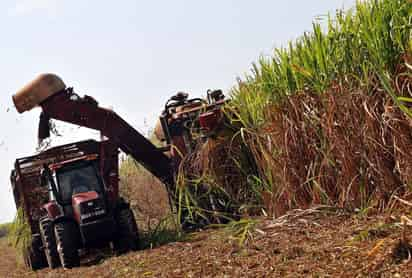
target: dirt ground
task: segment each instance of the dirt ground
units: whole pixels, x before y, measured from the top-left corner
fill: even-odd
[[[403,235],[404,228],[398,216],[377,214],[373,215],[362,212],[355,214],[329,208],[319,208],[308,210],[295,210],[280,218],[274,219],[256,219],[256,224],[245,244],[241,248],[237,240],[227,228],[219,229],[211,229],[191,234],[182,242],[169,243],[158,248],[139,251],[115,257],[103,253],[91,262],[84,261],[82,267],[70,270],[59,269],[30,272],[17,265],[13,249],[1,241],[0,277],[206,277],[412,277],[409,248],[395,249]],[[406,228],[406,236],[410,233]]]

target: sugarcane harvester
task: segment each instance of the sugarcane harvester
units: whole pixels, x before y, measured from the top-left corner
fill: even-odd
[[[26,264],[33,269],[39,269],[45,267],[55,268],[61,265],[66,268],[77,267],[80,263],[79,250],[111,244],[119,253],[138,249],[139,241],[136,222],[129,204],[119,196],[118,181],[118,149],[129,155],[164,183],[171,198],[175,189],[175,176],[182,156],[191,152],[194,145],[189,129],[195,126],[206,136],[212,134],[222,117],[220,109],[224,102],[224,97],[220,90],[208,92],[208,99],[189,99],[186,93],[178,93],[168,101],[162,113],[155,133],[160,140],[164,142],[164,147],[159,148],[154,145],[112,110],[100,107],[95,99],[89,96],[80,97],[57,76],[53,74],[42,74],[14,95],[13,101],[18,112],[22,113],[38,106],[42,109],[39,126],[39,138],[44,138],[50,135],[49,119],[57,120],[100,131],[105,139],[100,142],[89,140],[51,148],[36,155],[17,159],[11,174],[11,181],[16,207],[22,209],[31,229],[32,237],[31,245],[24,254]]]

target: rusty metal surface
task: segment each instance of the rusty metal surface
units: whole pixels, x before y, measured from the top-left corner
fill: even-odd
[[[206,132],[210,132],[214,130],[220,125],[223,118],[223,116],[221,110],[217,109],[211,111],[205,112],[199,115],[199,123],[201,128]]]
[[[173,122],[180,120],[194,120],[198,119],[201,114],[207,113],[211,111],[219,110],[223,105],[227,103],[227,100],[220,100],[213,103],[207,103],[203,102],[184,104],[180,106],[174,107],[172,109],[168,109],[164,113],[166,114],[162,117],[166,117],[166,121],[168,126],[173,125]],[[168,128],[163,126],[160,118],[156,123],[154,131],[156,138],[163,142],[170,141],[170,134],[165,134],[165,128]]]
[[[223,114],[221,110],[222,106],[226,104],[229,100],[224,100],[223,94],[220,99],[214,100],[208,97],[208,101],[196,98],[192,99],[182,99],[174,102],[175,96],[168,100],[164,110],[155,130],[155,134],[159,140],[173,146],[170,151],[172,159],[175,165],[179,165],[183,157],[192,152],[197,144],[204,138],[210,136],[213,130],[221,124],[223,118]]]
[[[38,232],[38,220],[41,215],[41,210],[42,205],[48,202],[48,193],[47,188],[41,186],[41,179],[40,172],[44,164],[57,164],[65,161],[96,154],[100,155],[100,164],[102,175],[110,200],[117,200],[118,196],[118,178],[117,174],[118,168],[118,154],[117,147],[111,143],[106,141],[102,142],[98,142],[93,140],[88,140],[55,147],[36,155],[17,159],[15,163],[15,169],[12,173],[11,179],[12,183],[12,187],[17,208],[23,206],[26,215],[33,233]],[[111,172],[103,169],[113,169]],[[116,175],[111,175],[114,170]]]
[[[173,119],[177,119],[185,117],[188,115],[198,115],[198,113],[205,112],[212,110],[213,110],[222,106],[227,102],[226,100],[222,100],[212,104],[203,104],[195,106],[190,106],[186,105],[182,108],[180,109],[176,109],[176,113],[173,113],[172,116]]]

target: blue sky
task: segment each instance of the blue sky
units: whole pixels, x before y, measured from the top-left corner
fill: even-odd
[[[80,93],[94,96],[102,106],[109,106],[140,131],[145,132],[152,126],[164,103],[170,95],[178,91],[186,91],[195,96],[204,95],[208,88],[221,88],[227,91],[235,84],[236,77],[245,75],[260,55],[269,55],[274,48],[283,45],[310,29],[314,18],[334,11],[338,8],[348,8],[354,6],[355,0],[310,0],[267,1],[226,0],[192,1],[186,0],[164,1],[147,1],[125,0],[121,1],[73,0],[2,0],[0,4],[0,115],[1,122],[0,141],[0,222],[12,220],[15,210],[13,198],[10,190],[9,177],[15,158],[33,154],[35,150],[39,109],[20,115],[14,110],[10,96],[17,90],[40,73],[51,72],[60,75],[68,86],[72,86]],[[55,144],[97,137],[97,133],[67,125],[59,125],[65,137],[55,140]]]

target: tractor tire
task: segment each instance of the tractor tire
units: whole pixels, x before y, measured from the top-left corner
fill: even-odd
[[[42,250],[42,243],[41,238],[39,234],[36,234],[32,235],[32,240],[31,244],[23,253],[23,258],[25,263],[27,267],[34,271],[42,269],[46,267],[47,267],[47,261],[44,254]]]
[[[75,223],[70,221],[62,221],[64,222],[59,222],[54,225],[54,229],[57,246],[57,251],[59,255],[60,261],[63,267],[67,269],[80,266],[80,259],[78,251],[78,247],[77,228]]]
[[[53,269],[59,267],[60,265],[60,260],[59,255],[57,251],[57,246],[55,237],[54,232],[53,225],[52,221],[48,218],[42,218],[39,223],[39,228],[44,251],[47,261],[49,268]]]
[[[134,215],[130,208],[123,208],[118,211],[116,216],[117,224],[117,237],[114,241],[114,248],[118,254],[121,254],[130,251],[130,250],[135,251],[139,249],[139,241],[138,230]]]

